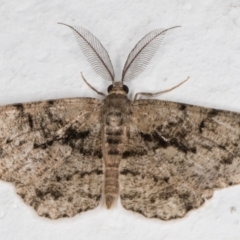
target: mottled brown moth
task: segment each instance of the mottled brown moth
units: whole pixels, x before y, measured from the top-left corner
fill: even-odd
[[[85,29],[80,27],[73,27],[66,25],[72,29],[84,54],[96,73],[106,80],[112,82],[108,89],[108,95],[97,91],[83,78],[90,87],[99,94],[105,96],[103,100],[92,98],[73,98],[21,104],[16,104],[0,107],[0,179],[14,183],[16,187],[17,192],[27,204],[33,207],[39,215],[51,218],[71,217],[81,212],[97,207],[102,197],[109,209],[119,194],[123,206],[127,209],[140,213],[148,217],[159,218],[165,220],[182,217],[189,211],[197,208],[213,195],[214,190],[240,183],[240,162],[239,149],[240,115],[237,113],[159,100],[138,99],[139,95],[151,96],[155,94],[143,93],[137,94],[132,102],[128,97],[128,89],[125,83],[138,77],[145,69],[160,45],[165,33],[172,28],[153,30],[139,41],[130,53],[124,66],[121,81],[115,81],[113,66],[107,52],[98,39]]]

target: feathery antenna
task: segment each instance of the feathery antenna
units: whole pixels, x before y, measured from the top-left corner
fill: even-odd
[[[114,82],[114,70],[108,53],[106,50],[97,38],[91,33],[87,30],[81,27],[73,26],[68,25],[63,23],[58,23],[66,26],[72,29],[74,33],[78,43],[83,53],[93,68],[96,73],[101,76],[105,80]]]
[[[166,29],[157,29],[152,31],[146,35],[140,40],[129,54],[125,64],[124,67],[122,74],[122,82],[126,82],[134,79],[142,73],[146,68],[152,58],[158,49],[167,31],[181,26],[177,26]]]

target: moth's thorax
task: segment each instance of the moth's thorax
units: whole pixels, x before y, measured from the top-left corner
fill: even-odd
[[[118,112],[122,114],[117,116],[121,117],[123,115],[128,114],[126,115],[130,114],[130,104],[131,102],[126,95],[113,93],[111,94],[110,94],[105,98],[103,102],[104,102],[102,110],[102,115],[106,120],[106,116],[111,112]]]

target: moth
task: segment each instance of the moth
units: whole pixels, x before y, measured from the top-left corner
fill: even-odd
[[[240,115],[237,113],[172,102],[149,99],[137,99],[139,95],[152,96],[148,93],[138,93],[133,102],[127,97],[128,89],[125,83],[134,79],[142,73],[154,55],[167,31],[171,29],[155,29],[141,39],[130,53],[124,66],[121,81],[115,81],[113,66],[107,52],[98,39],[85,29],[81,27],[74,27],[66,25],[72,29],[84,54],[96,73],[112,84],[108,88],[108,95],[97,91],[84,79],[87,84],[96,92],[104,96],[103,100],[92,98],[76,98],[53,100],[4,106],[0,107],[0,179],[14,183],[17,192],[27,204],[33,207],[40,216],[52,218],[71,217],[81,212],[97,207],[102,197],[108,209],[113,206],[116,199],[120,194],[121,203],[126,209],[140,213],[149,218],[159,218],[165,220],[184,217],[191,209],[199,208],[207,199],[212,197],[214,190],[240,183],[240,161],[239,150],[240,128]]]

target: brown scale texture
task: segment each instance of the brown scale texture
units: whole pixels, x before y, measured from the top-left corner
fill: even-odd
[[[99,112],[92,109],[102,103],[98,100],[92,99],[62,99],[53,101],[31,103],[27,104],[19,104],[2,107],[0,109],[0,179],[12,182],[16,185],[17,192],[27,204],[31,205],[36,210],[39,215],[55,219],[61,217],[71,217],[82,211],[94,208],[98,205],[101,197],[103,174],[100,126],[95,119],[99,119]]]
[[[199,207],[208,199],[212,197],[214,189],[217,189],[240,183],[240,157],[239,153],[240,123],[240,114],[226,111],[205,108],[177,103],[154,100],[137,100],[132,105],[132,123],[130,127],[130,135],[128,147],[121,163],[120,171],[120,194],[122,203],[125,208],[131,210],[138,212],[148,217],[153,217],[165,220],[182,217],[189,211]]]
[[[41,102],[4,106],[0,108],[0,179],[14,183],[18,193],[28,205],[32,206],[39,215],[55,219],[61,217],[71,217],[82,211],[94,208],[98,205],[103,191],[107,207],[112,206],[119,192],[122,204],[125,208],[142,214],[147,217],[153,217],[165,220],[182,217],[188,212],[201,206],[205,200],[211,198],[215,189],[221,188],[240,183],[240,158],[239,154],[240,130],[240,114],[231,112],[156,100],[138,100],[131,103],[125,95],[117,94],[106,97],[104,101],[87,98],[65,99]]]

